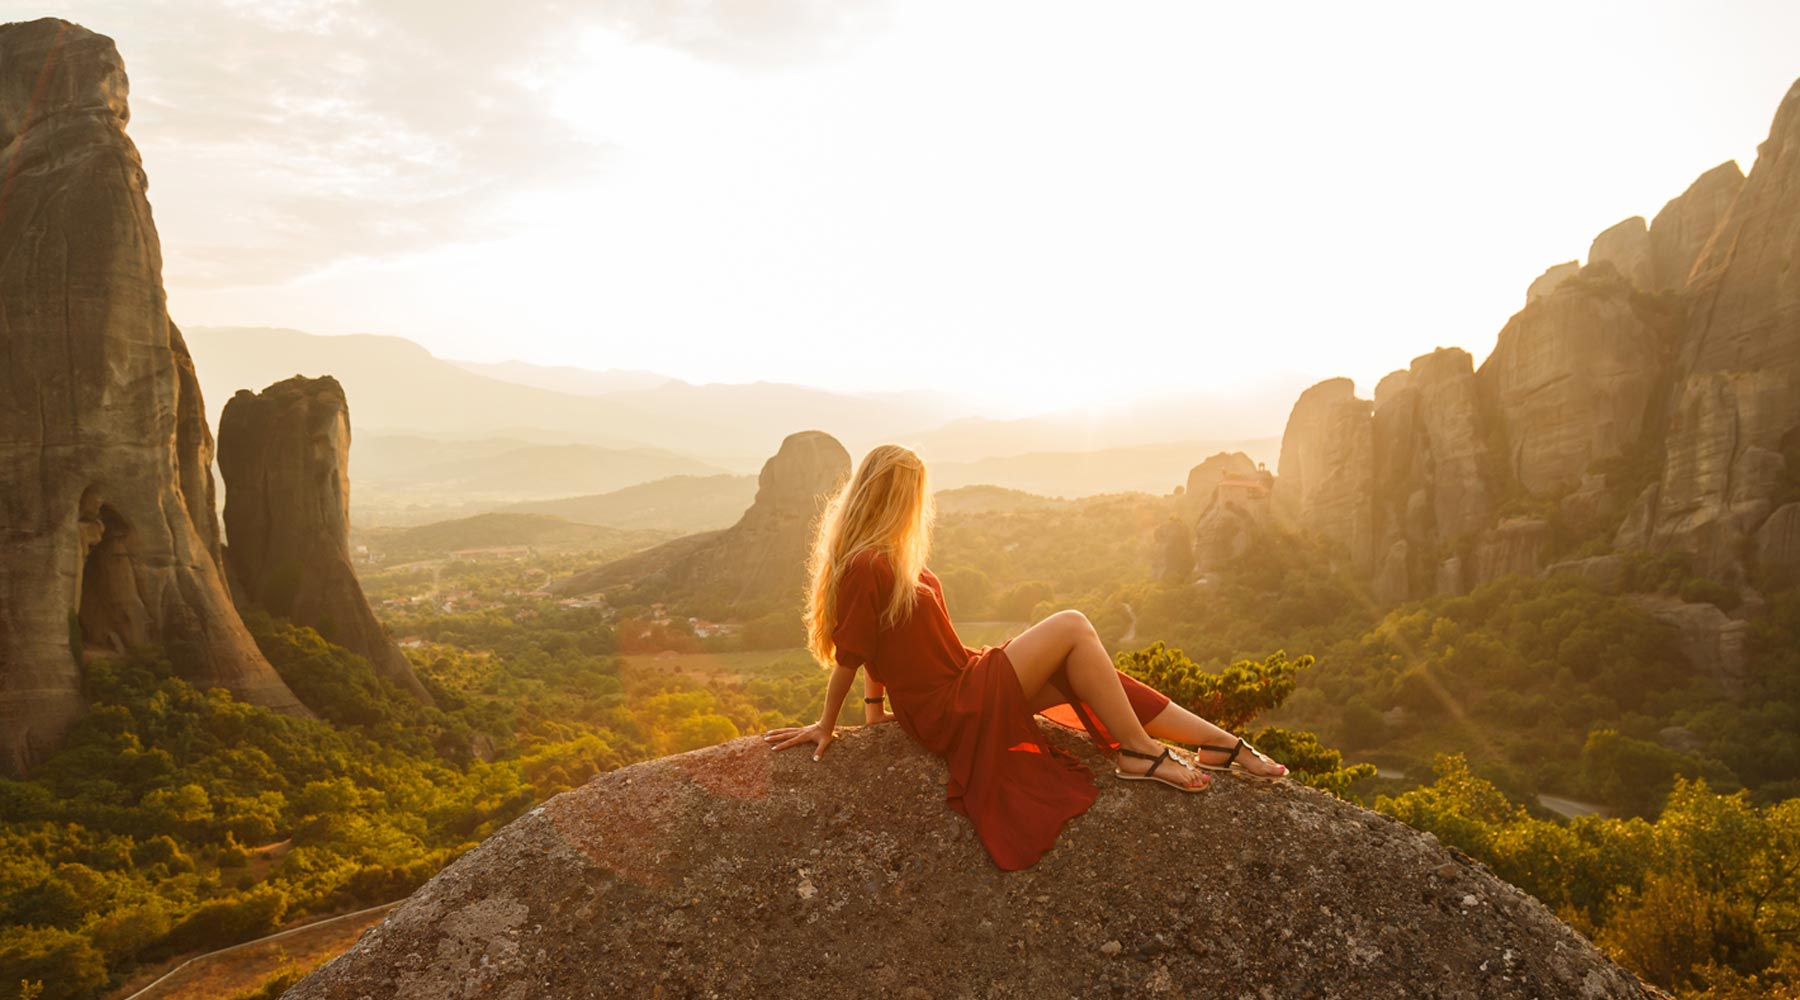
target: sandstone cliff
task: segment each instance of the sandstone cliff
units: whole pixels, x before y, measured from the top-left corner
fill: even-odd
[[[1032,869],[1006,873],[993,866],[966,820],[944,803],[944,766],[891,724],[848,730],[819,763],[800,750],[773,752],[756,736],[607,773],[523,816],[434,878],[344,954],[288,991],[286,1000],[626,997],[928,997],[1257,996],[1642,998],[1657,996],[1526,895],[1470,859],[1397,822],[1296,784],[1264,785],[1222,776],[1210,791],[1192,796],[1110,777],[1110,765],[1083,738],[1045,721],[1051,740],[1076,752],[1099,776],[1099,800],[1066,828],[1054,849]]]
[[[313,379],[296,376],[257,393],[242,389],[224,406],[219,425],[218,462],[226,487],[224,518],[229,545],[225,557],[240,603],[318,630],[325,638],[369,659],[380,675],[424,702],[432,702],[404,655],[375,618],[352,567],[348,540],[350,427],[347,402],[339,383],[329,376]]]
[[[221,572],[210,469],[212,446],[190,354],[166,311],[159,246],[138,151],[124,130],[129,117],[125,68],[111,40],[57,18],[0,25],[0,259],[0,355],[7,357],[0,384],[0,770],[22,771],[54,749],[81,709],[78,657],[138,644],[163,645],[180,671],[198,685],[225,687],[247,700],[289,712],[304,711],[258,651],[230,603]]]
[[[1705,173],[1646,224],[1640,216],[1625,220],[1595,237],[1587,261],[1556,265],[1530,285],[1526,306],[1502,328],[1492,354],[1471,374],[1466,352],[1439,350],[1381,381],[1369,420],[1347,379],[1326,380],[1301,394],[1287,425],[1275,495],[1287,523],[1342,547],[1380,600],[1462,591],[1504,573],[1537,571],[1584,531],[1618,550],[1687,551],[1698,571],[1730,584],[1777,583],[1800,574],[1793,505],[1800,500],[1800,268],[1800,86],[1798,82],[1782,103],[1748,177],[1728,162]],[[1532,513],[1500,523],[1506,511]]]
[[[805,563],[813,526],[826,494],[836,489],[851,472],[850,455],[834,437],[821,431],[804,431],[789,435],[760,471],[757,495],[740,520],[730,528],[687,536],[558,581],[551,589],[557,593],[582,594],[627,584],[655,593],[683,592],[731,608],[770,602],[798,602],[803,594]]]

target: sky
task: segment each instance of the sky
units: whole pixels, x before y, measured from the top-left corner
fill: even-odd
[[[3,0],[0,20],[57,14],[115,38],[131,76],[132,134],[146,164],[172,314],[180,325],[258,325],[407,336],[444,358],[650,370],[695,382],[790,381],[848,390],[933,388],[1013,415],[1104,404],[1151,392],[1241,393],[1346,374],[1366,397],[1380,376],[1439,346],[1464,346],[1480,361],[1538,273],[1585,254],[1592,236],[1632,214],[1649,218],[1707,168],[1734,158],[1748,171],[1780,98],[1800,74],[1800,4],[1777,2],[1280,3],[867,0],[517,0],[501,5],[412,0],[54,0],[34,6]]]

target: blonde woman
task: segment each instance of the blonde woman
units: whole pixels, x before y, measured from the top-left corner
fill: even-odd
[[[831,671],[821,720],[809,726],[772,730],[765,739],[776,750],[812,743],[817,761],[835,737],[833,725],[859,668],[864,669],[866,716],[871,723],[891,720],[949,764],[948,802],[970,820],[996,864],[1005,869],[1027,868],[1049,850],[1066,821],[1089,807],[1098,794],[1091,775],[1072,754],[1045,741],[1033,713],[1077,720],[1100,747],[1119,752],[1114,774],[1123,779],[1156,781],[1190,793],[1208,788],[1211,769],[1271,780],[1286,775],[1286,768],[1116,668],[1087,618],[1073,609],[1053,614],[998,646],[967,647],[956,637],[936,575],[925,565],[935,513],[926,465],[913,450],[889,443],[872,449],[823,509],[808,562],[810,583],[805,618],[810,652]],[[1189,762],[1157,737],[1198,745],[1208,760]]]

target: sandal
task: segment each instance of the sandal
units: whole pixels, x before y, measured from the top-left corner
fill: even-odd
[[[1288,770],[1286,766],[1269,758],[1240,736],[1233,747],[1202,744],[1198,746],[1199,751],[1225,752],[1230,754],[1222,764],[1208,764],[1200,761],[1196,755],[1195,762],[1198,767],[1208,770],[1234,773],[1250,779],[1272,782],[1280,780],[1288,776]],[[1246,749],[1260,759],[1272,765],[1282,768],[1282,773],[1275,775],[1258,774],[1243,766],[1237,759],[1241,751]]]
[[[1169,786],[1179,791],[1191,793],[1203,791],[1210,787],[1210,781],[1197,785],[1183,785],[1167,779],[1153,776],[1156,769],[1163,763],[1171,760],[1183,767],[1192,769],[1192,764],[1173,754],[1172,749],[1165,746],[1160,755],[1152,755],[1131,750],[1121,746],[1119,752],[1126,755],[1155,762],[1143,774],[1133,774],[1125,772],[1115,767],[1114,772],[1116,777],[1126,780],[1152,780]]]

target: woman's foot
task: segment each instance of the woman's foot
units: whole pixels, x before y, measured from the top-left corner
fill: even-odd
[[[1193,765],[1173,749],[1159,743],[1153,743],[1144,748],[1122,748],[1117,759],[1116,772],[1123,776],[1148,778],[1170,784],[1182,790],[1199,790],[1209,787],[1211,776]],[[1168,754],[1167,759],[1161,756],[1166,750]]]
[[[1287,777],[1289,772],[1286,766],[1274,761],[1254,748],[1247,740],[1235,739],[1238,746],[1234,757],[1230,744],[1209,743],[1202,745],[1216,748],[1195,750],[1195,760],[1200,766],[1220,770],[1231,770],[1254,777],[1272,779]],[[1226,749],[1215,749],[1222,745]]]

